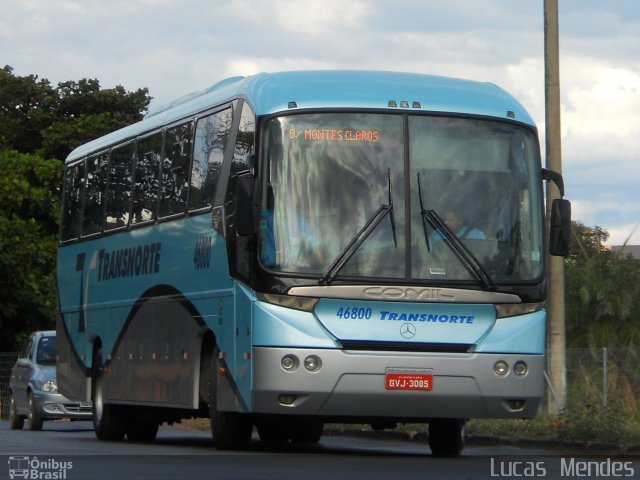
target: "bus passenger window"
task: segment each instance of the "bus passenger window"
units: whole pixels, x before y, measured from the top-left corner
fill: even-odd
[[[111,153],[111,159],[109,167],[105,229],[109,230],[120,227],[127,226],[129,222],[129,216],[132,176],[132,169],[135,152],[135,144],[132,142],[113,149]]]
[[[194,210],[212,206],[215,196],[217,183],[222,167],[225,150],[231,125],[231,108],[200,119],[199,119],[196,127],[190,190],[189,195],[189,209]]]
[[[87,160],[87,177],[84,196],[84,208],[82,233],[84,237],[102,231],[103,223],[105,198],[105,190],[107,178],[107,164],[108,156],[106,152],[92,157]]]
[[[188,122],[167,130],[164,143],[164,157],[162,167],[160,213],[161,217],[182,213],[186,211],[190,161],[192,152],[192,123]]]
[[[156,215],[160,168],[162,141],[162,131],[155,134],[138,140],[133,193],[132,202],[132,223],[134,224],[146,222],[155,219]]]
[[[62,241],[78,238],[81,232],[82,218],[82,202],[84,186],[84,179],[85,167],[84,161],[75,165],[67,167],[65,172],[64,189],[63,212],[61,235]]]

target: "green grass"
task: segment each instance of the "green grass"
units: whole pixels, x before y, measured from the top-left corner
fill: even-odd
[[[468,424],[468,433],[473,436],[490,437],[515,441],[528,440],[543,440],[569,444],[603,444],[614,445],[623,451],[631,447],[640,446],[640,419],[632,413],[612,405],[607,408],[581,407],[575,407],[568,412],[558,417],[553,417],[546,414],[541,414],[533,420],[471,420]]]

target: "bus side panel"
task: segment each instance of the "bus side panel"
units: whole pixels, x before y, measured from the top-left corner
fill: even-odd
[[[57,380],[59,391],[68,398],[78,401],[89,401],[91,397],[90,370],[91,362],[91,347],[87,342],[87,328],[85,310],[85,299],[87,280],[85,272],[88,266],[86,251],[83,246],[75,244],[63,247],[57,253],[57,265],[58,309],[56,321],[58,357],[57,364]]]
[[[202,321],[195,317],[193,310],[178,299],[170,296],[159,296],[144,302],[135,312],[129,321],[112,357],[106,384],[108,398],[116,402],[138,402],[169,406],[181,406],[185,408],[198,408],[198,385],[200,361],[201,333]]]
[[[78,355],[73,347],[69,331],[72,325],[78,325],[78,313],[70,313],[64,316],[59,312],[56,319],[57,341],[57,360],[56,369],[57,383],[59,391],[68,398],[78,401],[89,401],[91,398],[91,390],[90,379],[83,361]]]
[[[109,368],[105,385],[108,398],[114,402],[198,408],[200,350],[204,333],[211,328],[221,351],[230,352],[232,360],[235,346],[233,284],[229,276],[225,240],[211,229],[211,216],[205,214],[168,222],[62,247],[59,251],[59,272],[61,311],[69,331],[69,358],[78,357],[84,364],[84,369],[62,365],[63,377],[68,374],[69,393],[75,398],[83,383],[89,382],[94,342],[99,341],[102,347],[103,360]]]

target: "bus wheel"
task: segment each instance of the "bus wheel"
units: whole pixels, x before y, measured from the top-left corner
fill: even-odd
[[[465,421],[462,419],[432,419],[429,423],[429,445],[434,456],[456,456],[460,454],[464,448],[466,438]]]
[[[121,409],[118,406],[107,403],[104,390],[104,376],[102,370],[102,353],[99,349],[94,360],[92,397],[93,407],[93,422],[95,434],[98,439],[108,441],[118,441],[123,439],[125,434],[125,424]]]
[[[274,444],[284,444],[288,442],[291,437],[292,431],[292,425],[288,418],[280,415],[264,415],[256,419],[256,427],[261,441],[265,443]]]
[[[27,419],[29,424],[29,430],[36,431],[42,430],[43,425],[43,421],[41,417],[38,412],[36,403],[32,393],[28,393],[28,407],[29,407]]]
[[[291,433],[291,439],[293,443],[318,443],[322,437],[324,426],[324,422],[320,420],[311,418],[312,419],[301,419],[298,421],[293,422]]]
[[[126,433],[128,440],[135,442],[153,442],[156,438],[159,427],[159,422],[152,420],[135,420],[130,416],[126,429]]]
[[[217,377],[219,370],[217,349],[215,349],[213,359],[213,376],[209,391],[209,403],[211,430],[215,447],[222,450],[231,449],[245,449],[250,442],[253,429],[253,424],[250,415],[237,412],[219,411],[217,408]]]
[[[9,424],[11,429],[15,430],[19,430],[23,428],[24,424],[24,416],[18,414],[16,404],[12,393],[10,393],[9,402]]]

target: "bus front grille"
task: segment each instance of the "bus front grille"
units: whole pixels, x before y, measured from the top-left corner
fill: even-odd
[[[474,344],[433,343],[403,342],[369,341],[367,340],[341,340],[340,343],[344,350],[390,351],[411,352],[432,352],[455,353],[467,353],[472,352],[474,348]]]

